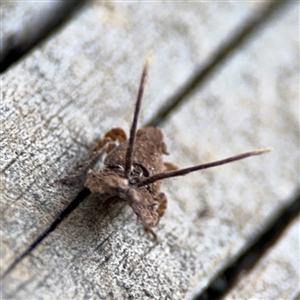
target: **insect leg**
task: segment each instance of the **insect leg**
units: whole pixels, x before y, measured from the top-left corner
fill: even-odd
[[[161,192],[161,193],[158,194],[157,198],[155,198],[155,202],[156,200],[159,204],[157,210],[157,212],[159,216],[158,221],[163,216],[165,211],[166,211],[167,207],[167,198],[165,194]]]
[[[111,141],[111,138],[106,138],[105,136],[105,138],[99,141],[99,142],[92,153],[89,159],[83,164],[79,166],[79,170],[72,174],[61,179],[60,182],[63,184],[70,185],[74,185],[78,183],[83,183],[86,179],[87,173],[89,169],[93,169],[94,167],[105,152],[108,153],[117,146],[116,145],[115,143]]]
[[[153,237],[156,242],[157,240],[157,236],[155,232],[150,228],[152,227],[146,226],[144,228],[146,232],[149,232]]]
[[[168,162],[164,162],[165,171],[174,171],[179,169],[178,166],[172,163]]]

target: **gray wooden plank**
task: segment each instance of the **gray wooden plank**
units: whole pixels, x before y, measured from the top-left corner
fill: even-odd
[[[300,289],[298,289],[298,290],[295,294],[292,299],[295,300],[296,300],[300,299]]]
[[[210,207],[213,218],[202,225],[202,220],[194,223],[195,227],[205,226],[205,231],[212,235],[212,243],[203,242],[198,247],[211,256],[207,263],[211,273],[215,274],[223,267],[212,263],[219,255],[217,245],[221,245],[228,254],[223,260],[225,266],[242,252],[247,242],[251,242],[256,233],[260,232],[273,214],[279,211],[293,199],[299,185],[299,140],[298,131],[299,125],[298,108],[299,90],[297,84],[299,77],[299,61],[296,56],[299,48],[296,26],[300,25],[298,11],[291,9],[286,17],[275,22],[263,32],[257,39],[241,49],[234,59],[210,81],[208,85],[197,95],[178,114],[174,114],[169,123],[164,130],[167,136],[177,136],[177,131],[192,119],[192,115],[197,114],[199,119],[181,136],[180,143],[189,144],[189,149],[184,149],[181,154],[177,151],[175,161],[184,158],[188,150],[195,154],[192,160],[184,165],[191,165],[198,161],[209,161],[221,156],[215,154],[222,152],[225,157],[231,153],[237,153],[246,148],[250,149],[256,146],[271,146],[275,149],[273,153],[234,165],[213,169],[207,174],[202,174],[205,180],[193,173],[178,190],[171,184],[171,191],[185,200],[185,210],[187,215],[196,214],[193,199],[199,198]],[[200,292],[206,283],[206,277],[201,270],[195,278],[195,286],[200,286]],[[195,189],[193,183],[204,180],[205,192]],[[178,144],[177,138],[167,142],[172,148],[176,148]],[[222,222],[221,227],[219,224],[209,225],[212,220]],[[182,190],[182,186],[193,186],[193,189]],[[218,114],[214,113],[215,105],[220,108]],[[222,126],[226,130],[219,130],[215,126]],[[202,205],[198,202],[199,210]]]
[[[153,65],[147,90],[154,90],[163,85],[161,96],[152,95],[143,107],[142,120],[150,116],[160,104],[188,75],[198,58],[203,42],[192,38],[195,34],[193,25],[200,13],[195,11],[190,14],[188,7],[178,4],[175,6],[154,4],[150,5],[120,5],[106,6],[95,4],[96,6],[85,11],[74,20],[62,33],[55,36],[40,50],[35,51],[30,57],[3,76],[3,85],[7,87],[4,91],[3,116],[6,120],[3,129],[6,134],[1,165],[5,168],[4,194],[2,207],[8,223],[4,227],[4,235],[11,242],[7,245],[4,269],[38,237],[58,214],[75,196],[79,189],[72,192],[61,187],[54,182],[73,168],[76,163],[87,157],[90,145],[106,131],[114,126],[128,127],[131,117],[132,106],[142,66],[149,52],[155,46]],[[170,8],[177,9],[177,5],[186,11],[181,13],[182,27],[190,28],[191,49],[186,47],[187,38],[185,32],[177,33],[176,21],[166,17],[174,13]],[[251,5],[233,7],[232,15],[236,16],[237,9],[241,12],[236,18],[236,23],[241,22],[242,10],[246,16],[250,8],[257,9],[257,5]],[[208,53],[212,53],[220,37],[214,37],[211,42],[210,49],[201,60],[207,59]],[[234,28],[234,22],[219,32],[225,34]],[[210,11],[211,6],[205,5],[197,8],[204,13]],[[20,213],[31,216],[25,220],[14,218]],[[160,23],[169,19],[169,27],[164,28]],[[168,77],[168,87],[161,76]],[[140,43],[147,33],[145,45]],[[16,221],[17,230],[11,228]],[[45,174],[38,177],[35,172]],[[158,6],[160,14],[155,14]],[[208,25],[212,26],[211,21],[207,20]],[[17,239],[21,235],[25,239]],[[203,22],[207,19],[204,14]],[[148,29],[150,23],[153,27]]]
[[[295,167],[288,165],[278,176],[274,174],[275,161],[286,160],[289,153],[295,153],[295,141],[285,149],[278,145],[278,129],[292,140],[294,132],[285,132],[283,123],[281,109],[292,124],[296,120],[292,105],[285,108],[277,98],[275,110],[279,118],[266,132],[266,122],[272,120],[270,107],[274,107],[269,95],[259,95],[269,90],[264,85],[254,93],[242,69],[251,69],[253,63],[263,59],[263,67],[259,73],[255,67],[252,79],[263,83],[271,73],[271,81],[276,88],[279,74],[259,54],[262,47],[273,43],[280,47],[283,32],[287,41],[292,43],[292,47],[284,50],[286,58],[284,71],[289,71],[285,93],[297,100],[297,90],[291,90],[292,84],[298,78],[291,62],[296,58],[293,44],[296,38],[290,29],[297,24],[297,18],[291,13],[258,39],[256,48],[242,48],[238,56],[246,52],[244,59],[233,60],[239,62],[225,67],[210,84],[164,126],[170,151],[173,155],[169,159],[186,166],[231,153],[234,148],[238,152],[247,147],[270,145],[280,149],[271,156],[226,168],[226,173],[207,173],[178,180],[170,180],[165,185],[170,201],[167,215],[158,227],[160,242],[157,246],[135,222],[135,217],[128,207],[117,206],[108,210],[92,196],[83,203],[29,256],[5,279],[6,285],[5,295],[25,298],[33,293],[40,298],[84,298],[102,294],[103,297],[128,298],[130,296],[159,298],[169,296],[171,299],[181,299],[186,292],[203,289],[218,269],[242,248],[250,237],[262,226],[266,218],[268,218],[286,202],[295,185]],[[185,78],[198,59],[186,48],[186,30],[180,40],[176,35],[168,35],[170,28],[164,30],[158,26],[151,31],[149,19],[166,20],[166,15],[175,15],[169,6],[160,6],[160,14],[150,15],[158,6],[115,5],[109,17],[113,25],[104,18],[111,8],[88,9],[60,35],[53,37],[45,47],[32,53],[32,56],[9,72],[4,79],[8,87],[4,98],[12,102],[5,102],[6,132],[10,132],[4,158],[6,168],[4,186],[5,197],[2,198],[6,207],[2,236],[7,238],[4,241],[3,266],[6,267],[52,222],[58,214],[70,202],[79,190],[63,187],[53,182],[89,153],[86,146],[112,126],[128,127],[141,67],[150,47],[155,41],[158,51],[155,51],[141,119],[148,119],[162,99],[170,94]],[[196,8],[203,12],[205,6],[192,6],[192,12],[187,10],[185,22],[194,26],[193,13],[199,18]],[[274,51],[274,57],[269,59],[279,69],[282,50]],[[197,45],[192,50],[201,53],[202,42],[200,37],[192,42]],[[198,146],[201,139],[202,155],[198,157]],[[204,209],[209,210],[205,218],[199,218]],[[255,213],[258,215],[245,225],[245,221]],[[240,207],[240,200],[247,201],[248,206]],[[172,59],[170,57],[174,50],[179,55]],[[236,4],[239,8],[255,4]],[[100,36],[102,26],[107,34]],[[268,199],[263,204],[255,199]],[[278,182],[283,180],[285,184],[280,188]],[[109,51],[101,47],[110,44]],[[161,41],[157,37],[158,27],[160,32]],[[219,120],[212,128],[212,120]],[[238,143],[229,139],[234,135]],[[234,178],[234,186],[227,181]],[[262,107],[257,114],[257,103]],[[199,128],[205,128],[199,137]],[[125,43],[115,43],[116,38]]]
[[[289,227],[281,240],[273,247],[267,253],[251,273],[244,276],[240,279],[239,283],[224,299],[271,299],[295,299],[296,295],[299,290],[300,285],[299,260],[299,233],[300,219],[298,218]]]
[[[58,0],[56,1],[39,1],[35,2],[31,1],[1,1],[1,8],[0,13],[1,21],[0,72],[4,71],[13,63],[19,59],[49,34],[71,15],[79,6],[82,1],[80,0],[74,0],[66,1]]]

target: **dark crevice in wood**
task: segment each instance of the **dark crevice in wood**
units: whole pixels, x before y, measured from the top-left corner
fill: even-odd
[[[221,271],[205,291],[193,299],[196,300],[202,300],[221,299],[233,288],[240,278],[250,272],[256,266],[259,261],[266,253],[283,235],[288,226],[299,216],[300,212],[300,190],[299,190],[290,205],[289,205],[279,213],[268,223],[263,232],[255,237],[250,245],[229,265]]]
[[[2,37],[3,46],[0,55],[0,73],[5,71],[14,63],[20,59],[38,44],[48,38],[50,34],[51,34],[61,26],[87,1],[83,0],[71,0],[67,1],[58,1],[53,4],[53,9],[40,15],[28,25],[17,33],[13,33]]]
[[[241,48],[242,44],[246,42],[251,38],[252,38],[257,31],[264,27],[263,25],[271,20],[277,12],[282,11],[285,5],[291,3],[290,1],[281,1],[273,1],[262,10],[256,13],[254,17],[240,26],[240,27],[233,36],[218,47],[218,50],[211,60],[207,61],[205,65],[198,70],[179,88],[177,92],[166,100],[162,101],[163,105],[159,109],[152,119],[144,124],[143,127],[152,126],[157,126],[167,121],[167,120],[175,110],[179,108],[195,90],[200,89],[206,82],[209,78],[230,56],[234,55],[235,51]]]
[[[11,161],[5,166],[4,167],[2,170],[0,170],[1,173],[5,173],[5,171],[13,165],[18,159],[23,153],[24,155],[24,152],[23,152],[19,155],[18,156],[18,157],[11,159]]]
[[[230,39],[220,46],[219,50],[211,61],[210,61],[187,81],[176,94],[169,98],[155,115],[145,126],[155,126],[166,121],[171,114],[197,89],[201,87],[216,69],[218,67],[258,30],[277,12],[289,1],[275,1],[270,3],[264,10],[245,25]],[[300,196],[298,196],[294,202],[280,215],[276,217],[265,233],[258,237],[251,247],[233,264],[227,267],[209,287],[205,292],[194,299],[215,299],[220,298],[225,295],[234,284],[240,273],[245,270],[250,270],[270,246],[275,243],[288,225],[298,214],[300,210]],[[4,71],[13,63],[19,59],[39,42],[47,37],[53,30],[58,28],[75,10],[81,4],[86,1],[72,0],[74,1],[66,1],[65,9],[60,11],[52,23],[44,26],[35,40],[31,40],[29,44],[22,44],[22,40],[14,40],[11,44],[9,51],[5,52],[5,56],[1,55],[0,68],[0,72]],[[80,203],[90,195],[89,189],[83,189],[78,195],[50,226],[29,246],[27,250],[16,259],[4,273],[2,278],[6,277],[15,267],[39,245],[71,212],[75,210]],[[217,288],[223,285],[222,290]],[[248,260],[252,257],[250,264]]]
[[[51,232],[55,230],[60,223],[73,211],[74,211],[81,202],[89,196],[91,192],[87,189],[85,188],[76,197],[57,218],[51,225],[51,226],[42,233],[28,248],[24,253],[13,262],[7,270],[3,273],[2,278],[5,278],[18,264],[36,248]]]
[[[295,300],[299,300],[300,298],[300,290],[298,290],[298,292],[297,290],[295,294],[291,299]]]

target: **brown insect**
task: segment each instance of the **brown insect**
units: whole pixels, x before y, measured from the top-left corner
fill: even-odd
[[[162,179],[178,176],[182,176],[192,172],[217,166],[252,156],[259,155],[272,150],[271,148],[258,149],[221,160],[205,164],[178,170],[176,166],[170,163],[163,163],[163,154],[167,154],[167,150],[163,138],[163,134],[159,128],[151,127],[144,128],[137,130],[138,117],[141,105],[144,90],[148,73],[149,59],[144,67],[139,88],[132,125],[130,131],[130,137],[128,141],[124,130],[120,128],[114,128],[107,132],[95,148],[88,162],[81,167],[80,171],[73,175],[67,177],[62,180],[63,183],[71,184],[79,180],[83,180],[86,187],[93,193],[99,193],[108,196],[110,201],[120,200],[127,201],[137,216],[139,222],[143,224],[146,230],[152,234],[156,240],[156,235],[152,228],[157,225],[164,213],[167,207],[167,197],[160,189]],[[98,173],[92,170],[105,152],[107,155],[104,161],[104,167]]]

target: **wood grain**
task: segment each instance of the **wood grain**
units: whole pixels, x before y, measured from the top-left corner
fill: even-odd
[[[224,299],[245,299],[254,298],[277,299],[299,299],[299,262],[299,244],[299,231],[300,221],[298,217],[289,227],[283,238],[273,247],[259,263],[253,271],[241,281],[239,283],[234,290],[227,295]]]
[[[272,146],[276,150],[269,155],[213,170],[166,181],[163,186],[169,198],[168,210],[157,229],[159,243],[155,243],[137,222],[130,207],[122,205],[109,206],[104,204],[101,198],[93,196],[87,198],[49,235],[3,279],[3,298],[8,299],[95,299],[175,299],[190,298],[205,287],[263,228],[273,215],[287,205],[297,186],[297,161],[298,155],[297,132],[298,66],[298,39],[296,27],[300,24],[297,12],[293,7],[283,12],[278,18],[263,29],[212,76],[203,89],[189,97],[187,102],[162,126],[171,155],[166,159],[183,167],[206,162],[264,146]],[[149,52],[153,50],[153,60],[141,114],[141,125],[150,119],[166,98],[173,94],[197,68],[213,55],[220,43],[250,16],[263,7],[261,2],[224,4],[218,3],[108,3],[104,4],[94,3],[86,7],[60,31],[3,75],[3,135],[1,164],[3,170],[1,206],[2,210],[1,227],[2,246],[1,265],[3,274],[56,219],[80,191],[81,187],[65,187],[56,182],[87,157],[95,141],[112,127],[120,126],[128,130],[142,66]]]

